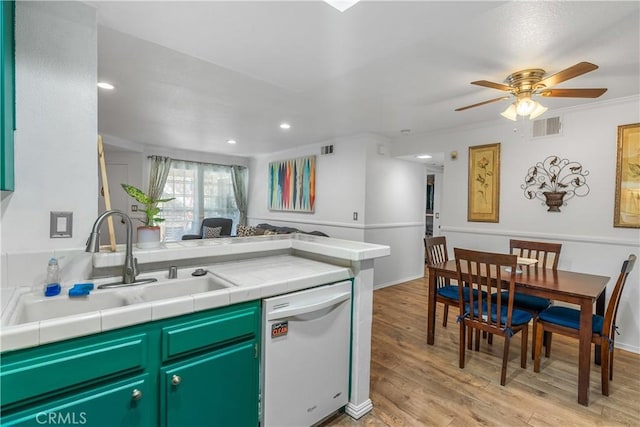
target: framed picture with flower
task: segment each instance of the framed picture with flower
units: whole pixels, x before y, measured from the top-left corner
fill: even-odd
[[[618,126],[616,180],[614,214],[614,227],[640,228],[640,123]]]
[[[469,147],[468,203],[468,221],[477,222],[499,222],[499,195],[500,173],[500,143],[489,144]]]

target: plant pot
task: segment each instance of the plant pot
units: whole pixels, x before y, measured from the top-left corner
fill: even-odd
[[[566,194],[566,191],[562,191],[560,192],[542,192],[546,200],[546,205],[549,207],[547,211],[550,212],[561,212],[559,208],[563,203],[563,199]]]
[[[141,226],[137,228],[137,247],[143,249],[156,248],[160,246],[160,226]]]

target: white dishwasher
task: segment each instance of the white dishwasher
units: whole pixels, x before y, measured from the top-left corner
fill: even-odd
[[[352,281],[344,281],[336,283],[263,300],[262,372],[262,427],[295,427],[312,426],[348,403],[351,321],[351,303]]]

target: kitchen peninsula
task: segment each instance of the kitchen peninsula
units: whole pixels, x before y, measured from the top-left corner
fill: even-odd
[[[30,318],[20,313],[31,292],[15,285],[8,303],[4,304],[0,337],[4,361],[14,354],[63,344],[66,340],[81,339],[128,330],[140,335],[139,330],[145,323],[160,325],[161,330],[176,334],[184,329],[177,319],[203,322],[204,315],[219,316],[219,310],[241,310],[233,316],[247,319],[246,325],[255,325],[256,314],[251,310],[259,310],[259,302],[265,298],[348,279],[353,281],[350,398],[345,412],[357,419],[372,409],[372,403],[369,397],[369,385],[374,259],[389,255],[390,249],[386,246],[314,236],[293,234],[287,235],[216,239],[167,243],[160,249],[133,251],[144,277],[156,277],[159,283],[115,290],[94,290],[86,300],[103,295],[117,295],[130,300],[134,295],[143,299],[119,307],[107,305],[91,311],[67,315],[55,314],[50,318]],[[124,256],[120,249],[114,253],[101,251],[90,257],[92,278],[70,278],[76,281],[91,279],[97,285],[118,275]],[[175,293],[176,289],[202,283],[203,277],[193,278],[192,273],[199,268],[212,272],[208,287],[189,290],[186,295]],[[72,280],[64,283],[63,295],[56,297],[62,303],[78,304],[66,296],[67,288],[71,288]],[[178,266],[177,279],[167,278],[170,266]],[[10,377],[11,371],[2,370],[3,382]],[[179,375],[169,380],[179,383]],[[165,349],[162,357],[168,357],[169,350]]]

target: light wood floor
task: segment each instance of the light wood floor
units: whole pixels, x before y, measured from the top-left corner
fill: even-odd
[[[542,360],[540,373],[535,375],[530,357],[526,371],[520,368],[520,333],[513,337],[511,344],[506,386],[502,387],[499,382],[503,339],[496,336],[492,347],[483,339],[480,352],[468,351],[465,368],[458,369],[458,326],[456,322],[457,308],[450,308],[449,323],[446,328],[441,327],[443,308],[442,304],[437,304],[435,346],[426,346],[426,300],[427,278],[374,291],[371,379],[371,398],[375,407],[370,413],[356,421],[344,414],[337,415],[324,423],[322,427],[337,426],[554,426],[640,426],[640,355],[615,349],[614,380],[610,384],[610,397],[601,395],[599,366],[593,364],[591,374],[590,405],[586,407],[577,404],[577,341],[554,334],[551,357]]]

